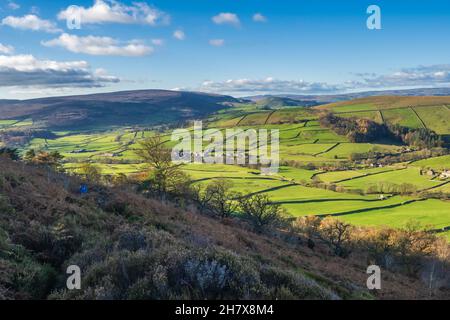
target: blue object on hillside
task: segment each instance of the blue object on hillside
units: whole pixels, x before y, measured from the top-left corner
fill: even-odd
[[[88,193],[88,188],[86,184],[82,184],[80,187],[80,192],[81,194],[85,194]]]

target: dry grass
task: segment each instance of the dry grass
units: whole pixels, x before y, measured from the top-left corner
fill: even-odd
[[[418,280],[383,270],[382,291],[370,292],[365,288],[367,276],[365,272],[368,264],[366,254],[356,252],[346,259],[333,256],[325,245],[318,244],[313,251],[307,247],[305,240],[288,234],[256,234],[239,219],[222,220],[197,213],[194,208],[180,208],[168,203],[146,198],[129,190],[92,186],[88,195],[82,196],[77,192],[80,181],[76,178],[54,173],[44,168],[31,167],[0,158],[0,195],[7,199],[9,207],[13,209],[14,213],[0,212],[0,231],[4,230],[8,233],[11,244],[23,247],[30,251],[37,263],[51,264],[56,272],[63,274],[63,267],[68,261],[100,239],[113,242],[120,235],[119,231],[123,229],[137,229],[147,233],[151,230],[162,230],[172,239],[165,244],[169,251],[173,240],[173,250],[181,250],[186,247],[200,251],[208,249],[224,250],[249,260],[261,270],[269,266],[276,269],[308,277],[323,288],[335,293],[342,298],[353,299],[366,298],[372,296],[383,299],[425,299],[429,297],[427,287]],[[65,241],[60,245],[67,251],[55,253],[47,248],[38,247],[42,244],[32,237],[39,232],[30,225],[35,225],[41,228],[64,230],[74,239],[80,239],[80,243],[72,243],[69,250]],[[2,258],[0,254],[0,287],[7,285],[9,277],[2,280],[2,272],[18,272],[10,263],[2,265]],[[8,298],[28,298],[22,293]],[[440,297],[448,297],[448,292],[440,292]],[[44,292],[46,296],[52,290]],[[313,295],[305,297],[318,298]],[[57,281],[54,288],[58,289]]]

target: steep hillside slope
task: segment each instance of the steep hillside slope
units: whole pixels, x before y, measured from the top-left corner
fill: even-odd
[[[376,292],[366,290],[366,261],[362,258],[342,259],[328,254],[326,248],[318,246],[313,250],[309,249],[302,238],[285,239],[251,232],[241,221],[216,219],[154,200],[148,199],[129,191],[89,185],[89,194],[81,196],[78,192],[80,182],[75,178],[55,173],[44,168],[32,167],[0,158],[0,299],[56,298],[109,299],[171,299],[175,298],[198,299],[240,298],[297,299],[333,299],[370,298],[374,295],[379,298],[427,298],[427,288],[415,280],[383,271],[383,290]],[[73,291],[65,289],[66,267],[75,264],[82,270],[82,289]]]

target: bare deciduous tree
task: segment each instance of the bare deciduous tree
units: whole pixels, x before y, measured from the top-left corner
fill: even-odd
[[[353,228],[351,225],[334,218],[325,218],[322,222],[319,229],[320,233],[320,237],[331,247],[336,255],[341,257],[345,257],[349,254],[349,250],[348,245],[351,239],[352,229]]]
[[[177,194],[184,193],[189,187],[190,180],[188,176],[180,169],[181,165],[173,163],[171,157],[171,150],[165,146],[165,142],[160,135],[155,135],[139,142],[139,148],[135,152],[142,160],[150,166],[149,177],[147,181],[147,185],[148,189],[163,197],[168,194]]]
[[[256,194],[249,197],[244,198],[240,200],[240,207],[243,213],[244,217],[248,219],[252,223],[256,230],[261,231],[265,228],[276,224],[282,221],[283,210],[279,204],[272,203],[267,195]]]
[[[239,204],[236,200],[240,195],[240,194],[231,190],[233,184],[229,181],[222,179],[216,179],[206,187],[204,193],[200,196],[203,204],[209,208],[212,212],[219,216],[223,218],[228,217],[232,214],[238,210]]]

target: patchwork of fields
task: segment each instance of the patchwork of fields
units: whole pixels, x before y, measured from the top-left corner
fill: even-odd
[[[391,193],[387,187],[391,184],[413,186],[417,191],[426,190],[430,192],[450,193],[450,182],[423,173],[423,169],[438,171],[450,170],[450,155],[403,163],[371,167],[356,165],[350,170],[326,171],[324,167],[348,163],[352,155],[377,152],[395,156],[401,153],[404,147],[387,141],[375,143],[353,143],[329,129],[321,127],[316,119],[323,110],[330,110],[343,117],[368,118],[380,123],[389,122],[413,128],[428,128],[445,137],[450,136],[450,110],[447,106],[450,102],[450,98],[434,97],[424,99],[377,97],[357,101],[343,102],[311,108],[293,107],[270,110],[261,110],[252,105],[240,105],[235,108],[222,110],[206,119],[207,127],[222,130],[229,128],[278,129],[280,134],[280,157],[283,165],[277,174],[269,176],[260,175],[259,170],[237,166],[197,164],[187,165],[182,169],[197,183],[204,184],[218,178],[225,178],[231,181],[235,190],[244,194],[263,193],[268,195],[273,202],[280,203],[292,216],[313,215],[334,215],[355,225],[385,226],[400,227],[413,220],[430,229],[440,229],[450,226],[450,202],[436,199],[423,199]],[[55,137],[51,139],[34,138],[22,151],[28,149],[58,151],[64,156],[64,166],[67,170],[76,172],[82,162],[96,163],[105,175],[140,173],[148,168],[134,154],[140,140],[155,133],[147,129],[136,127],[126,127],[104,132],[54,132]],[[21,126],[31,126],[32,122],[28,120],[0,120],[0,130],[12,130]],[[168,147],[175,145],[168,131],[164,136]],[[441,233],[450,240],[450,231]]]

